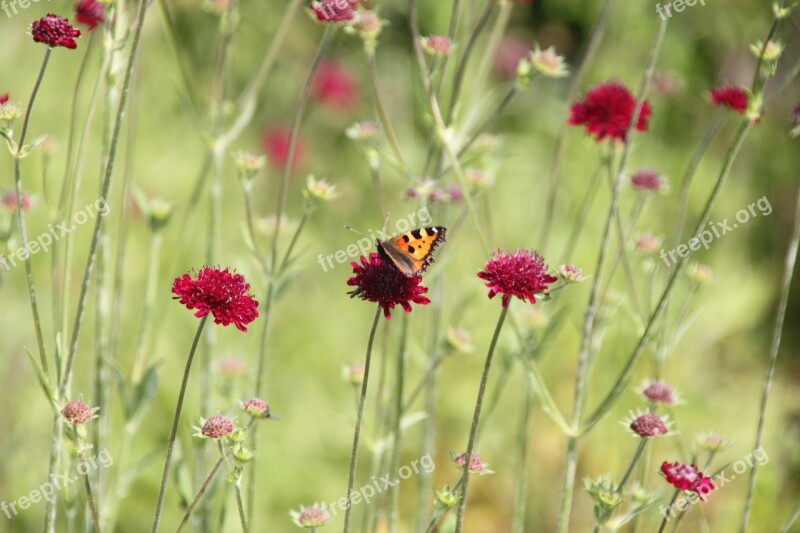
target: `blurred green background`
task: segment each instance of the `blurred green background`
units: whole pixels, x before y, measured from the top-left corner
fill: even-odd
[[[363,153],[343,132],[352,122],[376,119],[371,88],[359,40],[339,32],[329,54],[355,77],[358,93],[353,107],[335,109],[312,99],[301,133],[304,153],[290,181],[288,217],[301,217],[306,173],[329,178],[342,196],[315,212],[301,238],[297,277],[272,308],[265,398],[282,420],[261,427],[254,531],[291,531],[289,510],[316,501],[332,501],[344,494],[355,413],[353,388],[341,375],[343,365],[362,361],[373,307],[346,296],[347,265],[323,273],[316,260],[358,240],[344,225],[367,231],[383,225]],[[685,403],[671,411],[681,435],[652,443],[648,487],[667,499],[672,492],[654,473],[661,461],[681,459],[678,443],[692,451],[695,434],[713,430],[735,441],[716,463],[735,462],[751,451],[783,256],[792,221],[800,152],[788,133],[799,92],[796,81],[767,104],[766,114],[749,135],[711,219],[721,220],[765,195],[775,211],[753,219],[692,258],[712,267],[715,279],[695,297],[690,326],[665,365],[665,379],[681,391]],[[118,531],[143,531],[151,524],[168,430],[196,318],[170,298],[173,278],[206,261],[208,194],[180,227],[206,147],[197,125],[187,115],[176,61],[156,3],[148,14],[114,189],[109,231],[115,247],[122,214],[119,185],[124,174],[143,191],[175,203],[178,212],[165,230],[150,361],[160,361],[157,395],[138,434],[128,442],[133,460],[151,458],[121,504]],[[657,71],[663,86],[647,95],[654,109],[648,132],[638,136],[629,169],[654,168],[671,179],[671,193],[650,200],[635,230],[668,236],[673,229],[678,181],[714,113],[706,92],[715,85],[751,83],[755,62],[748,45],[765,37],[772,20],[767,3],[710,0],[671,17]],[[538,247],[554,144],[567,119],[566,80],[545,80],[520,93],[491,129],[499,141],[484,167],[495,183],[477,202],[492,248]],[[455,482],[457,472],[448,454],[465,448],[483,356],[500,309],[475,276],[486,259],[459,204],[431,204],[435,224],[454,228],[426,278],[426,286],[444,275],[443,327],[463,326],[471,332],[476,351],[447,358],[439,371],[436,407],[433,487]],[[0,274],[0,423],[3,427],[0,498],[10,502],[41,484],[46,476],[51,414],[22,348],[36,346],[22,266]],[[800,291],[794,283],[764,445],[771,461],[761,469],[750,531],[775,531],[797,506],[800,495],[800,397],[798,393]],[[510,532],[519,416],[524,400],[524,377],[512,362],[518,344],[507,328],[488,394],[501,392],[496,409],[482,421],[484,436],[478,453],[496,474],[471,481],[468,532]],[[377,53],[381,84],[404,155],[414,169],[422,169],[427,149],[427,110],[411,48],[405,2],[377,1],[385,26]],[[47,135],[56,143],[46,175],[41,152],[23,161],[24,185],[37,202],[28,215],[31,236],[45,231],[50,220],[42,182],[57,190],[63,173],[72,90],[89,39],[84,34],[77,51],[55,50],[32,116],[31,136]],[[556,217],[544,256],[552,266],[571,261],[591,276],[609,197],[602,185],[573,257],[559,257],[602,149],[577,128],[570,128],[561,176]],[[265,130],[288,124],[323,30],[302,14],[296,18],[273,71],[260,94],[254,119],[233,149],[260,152]],[[579,91],[611,78],[637,88],[659,24],[653,3],[615,2],[603,41]],[[506,36],[528,44],[552,45],[574,65],[601,9],[598,1],[535,2],[515,4]],[[582,478],[622,474],[637,444],[618,422],[642,404],[631,390],[582,442],[571,529],[588,532],[592,523],[592,502],[582,489]],[[550,530],[555,523],[565,438],[535,403],[528,445],[528,531]],[[72,16],[72,5],[54,0],[0,18],[0,91],[25,104],[45,50],[29,37],[29,23],[49,11]],[[564,308],[564,327],[540,357],[546,380],[563,412],[570,413],[575,363],[589,283],[584,282],[535,307],[549,316]],[[140,320],[150,235],[139,212],[128,202],[127,243],[116,365],[128,373]],[[237,95],[259,64],[288,2],[245,2],[231,50],[228,92]],[[215,369],[212,410],[236,415],[235,400],[251,395],[262,317],[246,333],[216,326],[212,370],[225,358],[239,358],[246,370],[237,378]],[[173,3],[180,45],[195,91],[207,106],[218,19],[195,2]],[[217,261],[244,274],[263,303],[265,284],[242,238],[244,211],[241,190],[229,158],[222,192],[223,212]],[[591,409],[613,380],[637,339],[627,300],[605,329],[604,346],[595,359],[588,403]],[[511,83],[496,71],[479,85],[473,74],[487,46],[484,34],[468,71],[460,116],[490,111]],[[692,191],[690,216],[696,217],[716,177],[739,117],[729,114],[698,171]],[[741,475],[702,506],[712,531],[731,531],[738,523],[747,482]],[[408,387],[414,386],[426,367],[431,307],[416,307],[410,318]],[[82,332],[73,390],[91,400],[95,352],[93,309]],[[79,207],[94,201],[100,176],[100,117],[97,112],[86,154]],[[386,165],[381,174],[392,222],[420,207],[403,195],[411,183]],[[44,311],[48,350],[52,350],[56,327],[50,319],[53,295],[48,254],[33,257],[34,275]],[[193,457],[190,435],[200,413],[199,366],[194,368],[180,433],[183,456]],[[391,381],[402,312],[398,308],[380,332],[374,367],[386,360]],[[447,33],[451,2],[419,2],[421,34]],[[261,218],[274,213],[279,173],[271,164],[256,184],[256,211]],[[797,13],[779,31],[786,48],[773,90],[800,55]],[[0,531],[28,531],[40,528],[44,509],[41,503],[9,520],[0,515]],[[76,297],[91,230],[88,224],[76,229],[72,297]],[[409,531],[417,502],[417,479],[401,483],[401,531]],[[78,101],[84,118],[101,57],[97,34]],[[103,415],[111,418],[109,452],[117,458],[124,436],[119,433],[120,407],[117,396]],[[419,423],[405,432],[401,465],[421,456]],[[485,3],[465,0],[461,36],[474,25]],[[167,498],[164,528],[171,531],[181,515],[172,485]],[[0,190],[13,189],[12,158],[0,154]],[[636,385],[652,372],[649,352],[637,367]],[[233,501],[228,493],[226,531],[238,529]],[[622,211],[628,213],[637,195],[626,186]],[[699,528],[698,516],[691,512],[682,525],[685,531]],[[515,301],[511,309],[522,321],[530,306]],[[359,470],[369,472],[369,446],[363,447]],[[653,531],[659,518],[652,509],[642,530]],[[366,420],[374,420],[375,394],[372,386]],[[214,514],[221,508],[221,485],[210,504]],[[626,290],[620,273],[612,287]],[[374,438],[367,421],[367,443]]]

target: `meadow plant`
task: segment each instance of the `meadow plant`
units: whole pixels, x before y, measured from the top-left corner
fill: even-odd
[[[45,403],[1,411],[8,427],[24,427],[24,446],[10,436],[0,486],[39,496],[21,483],[77,469],[82,488],[47,492],[41,517],[25,511],[33,498],[11,497],[10,531],[214,531],[284,531],[291,527],[370,532],[576,531],[793,530],[800,513],[769,495],[797,492],[772,469],[797,453],[777,416],[794,417],[779,359],[785,323],[797,312],[791,286],[800,240],[800,183],[779,176],[800,164],[789,144],[800,128],[800,104],[786,99],[800,70],[795,58],[797,12],[783,2],[746,8],[756,22],[732,37],[708,33],[702,54],[690,47],[690,22],[722,12],[718,6],[657,18],[650,8],[607,0],[596,6],[509,1],[463,2],[289,0],[264,6],[232,0],[208,0],[199,5],[140,0],[79,0],[70,21],[63,13],[16,14],[0,24],[15,49],[15,79],[0,79],[0,132],[10,157],[0,191],[0,258],[15,252],[25,269],[0,269],[6,316],[3,346],[11,361],[23,352],[33,373],[0,375],[12,401],[40,389]],[[762,216],[731,240],[696,243],[720,206],[752,190]],[[344,228],[385,227],[360,240],[349,275],[314,264],[351,237]],[[68,231],[43,247],[39,238],[75,218],[85,197],[103,207],[88,233]],[[385,228],[410,206],[421,221],[392,236]],[[387,473],[412,474],[405,457],[425,458],[427,467],[402,486]],[[775,300],[768,348],[753,330]],[[725,476],[735,441],[753,445]],[[91,450],[113,451],[115,460],[98,469]],[[635,16],[639,34],[618,39]],[[695,240],[697,260],[679,251]],[[196,321],[169,306],[170,294]],[[27,101],[17,100],[25,84],[33,86]],[[434,469],[442,457],[455,468]]]

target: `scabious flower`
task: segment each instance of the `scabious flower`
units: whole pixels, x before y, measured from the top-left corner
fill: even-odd
[[[743,88],[734,86],[724,86],[710,90],[710,98],[713,105],[726,107],[736,112],[743,113],[747,110],[749,97],[747,93]]]
[[[488,469],[488,464],[483,463],[477,454],[473,452],[470,457],[469,473],[482,475],[495,473]],[[466,453],[452,457],[454,461],[459,468],[463,468],[466,462]]]
[[[323,526],[332,520],[331,519],[330,515],[325,508],[315,503],[315,504],[309,507],[304,507],[302,504],[299,511],[290,511],[290,515],[294,524],[302,528],[315,528]]]
[[[84,402],[78,400],[74,400],[67,403],[60,411],[62,416],[66,422],[73,424],[83,424],[94,417],[95,410],[86,405]]]
[[[664,176],[652,169],[641,169],[634,173],[631,178],[631,185],[638,190],[645,192],[663,192],[667,187],[667,182]]]
[[[588,91],[584,101],[575,103],[571,108],[571,113],[568,123],[572,125],[584,125],[588,133],[595,136],[598,142],[606,138],[615,139],[625,142],[628,127],[633,116],[636,100],[629,90],[619,82],[613,81],[598,85]],[[645,100],[642,105],[634,128],[639,131],[646,131],[648,126],[648,120],[652,112],[650,104]]]
[[[258,316],[258,302],[248,293],[250,286],[242,275],[237,273],[232,273],[227,269],[204,267],[197,272],[194,278],[188,273],[175,279],[172,290],[175,295],[174,299],[178,300],[189,309],[196,309],[195,317],[202,317],[212,313],[215,323],[225,326],[233,324],[241,331],[247,331],[246,325],[254,321]]]
[[[474,347],[471,341],[471,335],[469,331],[462,327],[452,327],[447,330],[446,337],[447,346],[454,350],[463,353],[471,353],[474,351]]]
[[[221,415],[215,415],[202,422],[202,426],[200,429],[200,436],[212,439],[218,439],[228,435],[234,431],[234,425],[229,419]]]
[[[16,192],[11,191],[4,195],[1,201],[3,205],[12,211],[16,212],[18,205]],[[27,211],[31,209],[33,204],[30,197],[27,193],[23,193],[22,198],[22,207],[23,211]]]
[[[548,289],[548,285],[556,282],[558,278],[548,273],[542,257],[538,252],[522,249],[518,249],[512,253],[501,251],[495,252],[490,260],[485,263],[484,270],[478,273],[478,277],[486,281],[486,286],[490,289],[488,295],[490,299],[499,293],[502,294],[502,307],[508,307],[511,297],[515,296],[532,304],[536,304],[535,293],[543,293]]]
[[[324,22],[342,22],[350,20],[355,17],[355,13],[349,0],[323,0],[320,2],[314,2],[310,7],[311,12],[316,16],[317,20]]]
[[[445,36],[437,35],[432,35],[430,36],[420,38],[420,43],[423,51],[432,56],[445,57],[451,54],[453,44],[450,39]]]
[[[493,70],[502,78],[509,80],[515,79],[517,75],[517,71],[520,61],[526,57],[530,51],[530,44],[525,40],[517,37],[507,36],[502,38],[498,46],[493,59]]]
[[[331,201],[338,197],[339,193],[336,186],[324,180],[318,180],[312,175],[308,175],[306,187],[304,194],[309,197],[322,201],[327,202]]]
[[[649,233],[642,233],[637,236],[635,242],[635,251],[646,254],[651,254],[657,252],[660,248],[662,244],[662,239],[659,237]]]
[[[690,263],[686,269],[686,277],[699,285],[705,285],[713,280],[713,271],[709,266],[697,263]]]
[[[642,385],[638,391],[648,402],[658,404],[673,405],[680,402],[679,396],[675,390],[669,385],[666,382],[658,380],[654,380],[652,381],[647,381]]]
[[[60,46],[70,49],[78,48],[75,39],[81,35],[80,31],[72,26],[67,19],[53,14],[49,14],[32,23],[31,31],[34,41],[44,43],[53,48]]]
[[[372,252],[367,259],[361,255],[360,264],[355,262],[351,263],[355,275],[347,280],[347,285],[357,288],[349,293],[352,297],[358,296],[363,300],[375,302],[383,309],[385,318],[390,319],[390,310],[399,305],[407,312],[411,312],[411,302],[424,306],[430,303],[429,299],[422,295],[429,290],[421,284],[422,278],[418,276],[409,277],[400,272],[397,268],[381,258],[379,254]]]
[[[697,436],[696,441],[699,446],[710,452],[715,453],[725,449],[733,445],[734,442],[716,433],[711,432],[709,433],[701,434]]]
[[[289,147],[291,135],[291,130],[288,126],[279,125],[266,128],[262,138],[263,148],[274,171],[281,171],[285,165],[288,157]],[[295,170],[303,161],[305,152],[305,148],[302,138],[298,137],[294,147],[294,151],[291,164],[291,170]]]
[[[313,96],[322,104],[337,110],[346,111],[354,107],[360,99],[358,82],[349,70],[334,60],[325,60],[318,68],[312,81],[311,91]]]
[[[365,141],[373,139],[377,134],[379,130],[379,126],[376,122],[366,121],[364,122],[359,122],[352,125],[345,130],[345,135],[352,140],[357,141]]]
[[[257,397],[254,397],[245,402],[242,402],[242,409],[248,414],[254,418],[270,418],[270,408],[268,403]]]
[[[565,77],[569,75],[569,71],[563,57],[557,54],[554,47],[552,46],[542,51],[537,42],[534,49],[527,56],[532,67],[542,75],[546,77],[557,78]]]
[[[354,386],[358,386],[362,384],[364,379],[365,373],[365,366],[362,364],[352,364],[348,365],[345,365],[343,369],[343,376],[350,384]]]
[[[666,417],[663,418],[654,413],[649,412],[647,413],[631,413],[631,416],[623,422],[632,433],[640,437],[645,438],[662,436],[668,434],[670,430],[669,426],[671,425],[669,421]]]
[[[586,278],[582,274],[582,270],[574,265],[566,264],[568,265],[560,265],[558,272],[563,281],[567,283],[577,283],[582,281]]]
[[[695,492],[699,495],[700,499],[705,501],[707,494],[716,488],[711,478],[705,476],[694,464],[688,465],[677,462],[671,463],[664,461],[661,466],[660,470],[668,482],[674,486],[677,490],[691,491]]]
[[[96,0],[81,0],[75,5],[76,17],[77,22],[84,24],[88,27],[89,30],[93,30],[98,25],[104,23],[105,8],[104,4]]]
[[[9,93],[3,93],[5,94],[0,94],[0,105],[3,105],[7,103],[9,99]]]

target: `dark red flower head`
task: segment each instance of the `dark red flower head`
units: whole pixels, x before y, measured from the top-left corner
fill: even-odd
[[[359,85],[350,71],[335,61],[327,60],[320,65],[314,77],[312,84],[312,95],[322,103],[339,110],[347,110],[353,107],[359,100]]]
[[[490,288],[488,296],[492,298],[499,293],[503,294],[502,306],[507,307],[512,296],[517,297],[532,304],[536,303],[535,294],[546,291],[549,284],[556,282],[558,278],[548,273],[542,257],[538,252],[522,249],[518,249],[512,253],[500,251],[494,253],[491,259],[485,263],[484,271],[478,272],[478,277],[486,281],[486,286]]]
[[[69,49],[74,49],[78,47],[75,39],[81,35],[80,31],[71,26],[68,20],[53,14],[49,14],[32,23],[31,33],[35,42],[41,42],[53,47],[62,46]]]
[[[630,429],[635,433],[641,437],[653,437],[667,434],[669,430],[667,425],[661,417],[654,413],[645,413],[635,418],[630,424]]]
[[[741,113],[746,111],[748,104],[748,94],[743,88],[734,86],[724,86],[710,91],[710,97],[713,105],[718,106],[724,106]]]
[[[311,11],[315,14],[318,20],[324,22],[339,22],[351,20],[355,17],[355,13],[352,7],[350,0],[323,0],[320,2],[316,2],[310,6]]]
[[[430,303],[429,299],[423,295],[428,289],[421,285],[422,278],[418,276],[409,277],[402,273],[393,265],[383,260],[378,254],[373,252],[366,258],[362,255],[360,259],[361,265],[355,262],[351,263],[355,275],[347,280],[347,285],[356,287],[356,289],[348,293],[353,297],[358,296],[363,300],[378,303],[383,310],[386,318],[390,319],[390,310],[399,304],[406,312],[411,312],[411,302],[424,306]]]
[[[661,471],[664,475],[667,481],[679,490],[692,491],[697,493],[702,500],[706,499],[707,494],[716,488],[711,478],[705,476],[697,468],[694,464],[688,465],[682,464],[678,462],[672,463],[664,461],[661,466]]]
[[[8,93],[3,93],[5,94],[0,94],[0,105],[2,105],[8,102],[9,98],[10,97]]]
[[[288,157],[289,148],[291,133],[291,128],[280,125],[267,128],[263,135],[263,144],[264,152],[268,157],[269,164],[277,171],[282,171]],[[298,137],[294,149],[292,160],[292,170],[296,169],[303,161],[305,151],[305,147],[302,139]]]
[[[649,169],[642,169],[634,173],[631,179],[631,184],[639,190],[648,191],[659,191],[665,188],[666,182],[663,176],[655,170]]]
[[[590,89],[587,93],[584,101],[573,104],[569,121],[569,125],[584,125],[588,133],[595,135],[597,141],[601,141],[607,137],[625,142],[627,130],[630,124],[636,103],[636,99],[626,87],[617,82],[607,82]],[[652,112],[649,102],[645,100],[642,105],[635,127],[639,131],[646,131],[648,126],[648,119]]]
[[[202,317],[210,313],[214,316],[214,323],[226,326],[233,323],[240,331],[247,331],[246,325],[254,321],[258,316],[258,303],[248,292],[250,286],[241,274],[231,272],[227,269],[204,267],[197,274],[196,278],[192,278],[188,273],[175,279],[172,290],[175,295],[174,299],[178,300],[189,309],[197,309],[195,316]]]
[[[76,17],[77,22],[84,24],[91,30],[95,28],[98,25],[104,22],[105,8],[104,4],[96,0],[81,0],[75,5]]]

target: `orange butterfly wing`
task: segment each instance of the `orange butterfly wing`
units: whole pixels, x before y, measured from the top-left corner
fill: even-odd
[[[378,251],[384,259],[389,261],[405,275],[411,277],[424,272],[433,260],[432,254],[438,245],[445,241],[446,228],[435,225],[435,227],[420,228],[378,243]]]

